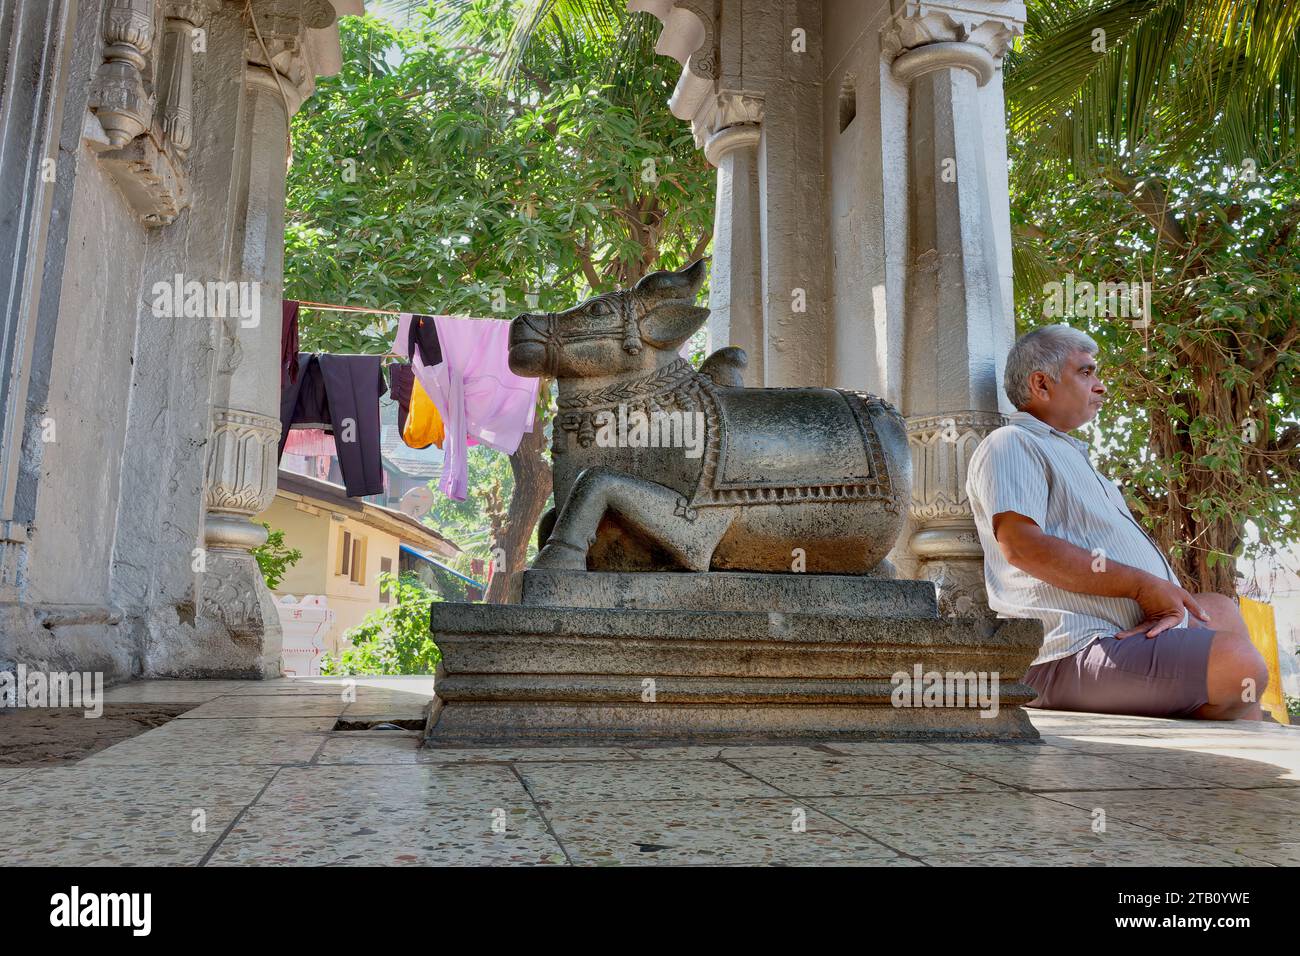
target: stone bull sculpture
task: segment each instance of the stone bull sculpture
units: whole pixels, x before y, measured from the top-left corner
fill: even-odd
[[[694,304],[704,277],[704,259],[680,270],[647,274],[634,288],[599,295],[563,312],[520,314],[511,326],[509,364],[516,375],[557,377],[558,405],[553,437],[554,509],[541,519],[536,569],[810,572],[861,574],[877,570],[901,531],[910,490],[910,455],[902,416],[886,401],[865,393],[821,388],[741,388],[744,351],[727,347],[712,354],[697,372],[677,351],[705,320],[709,311]]]

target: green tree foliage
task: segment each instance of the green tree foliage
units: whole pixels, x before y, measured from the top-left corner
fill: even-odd
[[[387,592],[394,602],[373,611],[358,625],[345,632],[344,639],[352,644],[336,658],[326,655],[321,659],[321,674],[328,676],[393,675],[432,675],[442,656],[429,631],[429,611],[435,595],[409,573],[400,577],[382,571],[378,577],[381,591]]]
[[[712,232],[712,173],[685,125],[665,109],[679,69],[670,59],[655,55],[648,30],[630,52],[608,37],[533,42],[508,88],[501,87],[495,74],[502,56],[492,51],[512,32],[511,3],[481,0],[459,11],[457,40],[426,18],[404,31],[368,17],[341,21],[344,67],[338,76],[325,79],[294,120],[294,163],[289,176],[286,235],[286,294],[294,298],[432,313],[512,316],[523,311],[565,309],[591,292],[627,285],[654,268],[679,266],[704,252]],[[302,330],[303,348],[333,351],[385,351],[396,323],[390,316],[369,320],[349,314],[306,312]]]
[[[286,571],[300,560],[304,554],[299,549],[287,548],[284,544],[284,531],[272,528],[267,522],[259,522],[268,530],[268,540],[262,545],[249,550],[254,557],[268,589],[274,590],[278,588]]]
[[[1028,4],[1023,47],[1007,56],[1006,81],[1013,136],[1026,141],[1029,155],[1070,160],[1077,172],[1118,161],[1141,162],[1148,149],[1159,149],[1167,161],[1194,161],[1219,154],[1234,167],[1248,160],[1263,168],[1296,152],[1297,99],[1300,88],[1300,0],[1037,0]]]

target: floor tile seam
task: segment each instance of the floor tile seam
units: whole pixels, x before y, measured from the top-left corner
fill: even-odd
[[[862,830],[824,810],[816,807],[810,802],[793,794],[750,773],[743,768],[720,757],[719,762],[729,766],[765,785],[777,790],[790,799],[802,804],[806,802],[819,813],[873,842],[899,855],[915,858],[884,842],[877,837]]]
[[[220,847],[226,838],[240,822],[244,816],[257,802],[279,775],[279,769],[277,768],[253,797],[245,806],[241,808],[226,828],[222,832],[196,865],[198,867],[205,867]]]
[[[560,839],[544,809],[533,793],[527,782],[514,764],[510,762],[509,767],[522,788],[532,802],[534,808],[539,815],[547,832],[555,843],[560,849],[564,857],[566,865],[573,866],[575,863],[566,845]]]

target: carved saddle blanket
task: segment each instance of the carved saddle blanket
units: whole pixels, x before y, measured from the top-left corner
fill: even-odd
[[[700,483],[691,503],[693,507],[842,500],[879,500],[894,505],[892,488],[879,439],[871,421],[870,403],[880,403],[880,399],[861,392],[820,388],[708,388],[703,391],[712,411],[707,417],[709,431]]]

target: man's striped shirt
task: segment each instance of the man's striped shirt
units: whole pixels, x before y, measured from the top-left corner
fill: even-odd
[[[1087,444],[1055,429],[1027,412],[1009,415],[1009,424],[995,430],[981,442],[970,459],[966,487],[985,557],[985,578],[990,607],[1004,617],[1039,619],[1044,625],[1045,639],[1035,664],[1074,655],[1097,639],[1136,626],[1143,618],[1135,600],[1071,592],[1047,583],[1010,564],[1003,555],[992,532],[992,517],[1011,511],[1033,520],[1044,532],[1091,552],[1097,572],[1113,561],[1179,583],[1166,558],[1130,512],[1118,487],[1099,473],[1090,461]]]

